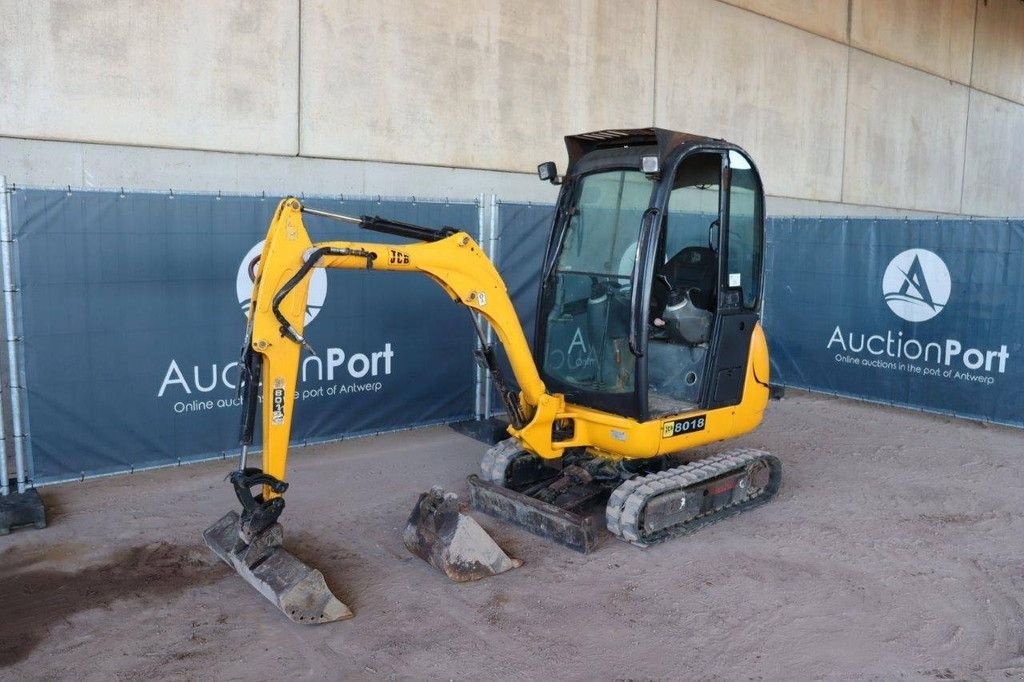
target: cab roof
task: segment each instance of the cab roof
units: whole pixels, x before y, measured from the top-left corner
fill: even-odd
[[[683,144],[698,141],[711,141],[715,138],[654,127],[629,129],[609,129],[567,136],[564,138],[568,154],[569,168],[572,169],[580,158],[595,150],[609,148],[620,148],[626,146],[656,146],[662,163],[670,153]]]

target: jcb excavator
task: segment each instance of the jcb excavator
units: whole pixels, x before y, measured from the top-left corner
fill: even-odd
[[[534,351],[529,346],[501,276],[470,234],[453,228],[432,229],[376,217],[350,217],[308,208],[295,198],[283,199],[274,214],[261,256],[250,267],[254,285],[241,365],[243,402],[241,466],[230,477],[243,511],[226,515],[204,533],[210,547],[295,621],[314,623],[350,617],[351,611],[329,592],[322,575],[281,548],[286,464],[310,273],[315,268],[403,271],[428,275],[455,301],[490,324],[503,345],[518,391],[507,386],[494,350],[474,315],[469,315],[482,341],[477,359],[491,372],[509,418],[508,437],[484,453],[479,474],[468,477],[472,507],[586,553],[599,541],[595,510],[611,534],[641,547],[682,535],[770,500],[779,487],[782,467],[776,458],[759,450],[737,449],[683,464],[673,453],[746,434],[759,425],[769,397],[769,353],[759,320],[762,286],[764,199],[760,176],[746,151],[723,140],[654,128],[600,131],[566,137],[569,167],[561,177],[551,161],[538,166],[539,178],[562,185],[542,267]],[[303,224],[303,214],[349,222],[365,229],[414,240],[402,245],[336,241],[312,243]],[[246,466],[260,401],[262,406],[262,468]],[[424,523],[439,503],[413,511],[415,523]]]

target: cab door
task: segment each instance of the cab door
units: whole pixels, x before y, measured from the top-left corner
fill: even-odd
[[[720,271],[719,263],[721,222],[723,154],[717,151],[702,151],[685,156],[676,168],[658,225],[651,270],[650,301],[646,316],[647,342],[645,353],[646,363],[648,414],[653,417],[682,413],[698,407],[706,380],[706,372],[718,302]]]
[[[716,408],[739,404],[742,400],[752,335],[760,316],[764,238],[764,220],[763,193],[758,173],[748,157],[736,150],[731,150],[724,155],[723,180],[722,229],[720,239],[720,274],[717,318],[713,335],[706,384],[701,402],[703,407]]]
[[[763,203],[759,178],[750,160],[736,150],[707,148],[687,153],[675,167],[670,185],[664,186],[659,203],[662,214],[650,263],[650,303],[647,314],[644,382],[647,418],[652,418],[741,402],[751,335],[757,321],[760,300]]]

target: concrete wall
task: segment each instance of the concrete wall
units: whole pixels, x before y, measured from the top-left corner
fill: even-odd
[[[964,84],[970,84],[976,0],[852,0],[849,31],[851,46]]]
[[[0,0],[0,134],[21,137],[283,154],[297,154],[298,77],[298,6],[295,0],[262,0],[258,3],[234,2],[115,0],[100,2],[27,2],[23,0]]]
[[[740,144],[752,154],[764,176],[765,185],[778,195],[832,201],[841,199],[843,130],[849,50],[841,44],[725,4],[698,0],[675,0],[663,3],[659,13],[657,93],[655,116],[657,125],[729,139]],[[689,24],[702,27],[699,31],[681,30]]]
[[[342,13],[334,0],[306,0],[302,6],[302,151],[304,155],[523,171],[550,157],[565,156],[559,139],[568,132],[652,122],[655,3],[617,0],[496,0],[485,3],[463,3],[446,0],[350,0]]]
[[[772,212],[828,214],[959,213],[1000,216],[1024,214],[1024,181],[1018,170],[1024,125],[1024,3],[1019,0],[432,0],[260,0],[256,2],[76,2],[0,0],[0,171],[21,184],[471,197],[490,191],[515,200],[551,200],[553,190],[526,175],[543,159],[564,160],[561,135],[604,127],[658,125],[726,137],[750,149],[763,168]]]
[[[959,211],[964,158],[964,137],[968,103],[968,87],[863,52],[852,51],[848,89],[843,198],[854,203],[871,203],[887,206],[913,206],[954,213]]]

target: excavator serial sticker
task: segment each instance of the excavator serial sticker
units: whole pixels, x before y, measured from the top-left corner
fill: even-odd
[[[663,438],[665,438],[704,430],[706,423],[706,415],[698,415],[698,416],[670,421],[663,424]]]
[[[283,378],[279,377],[274,379],[272,398],[272,416],[271,420],[272,424],[277,425],[283,424],[284,420],[284,416],[285,382]]]

